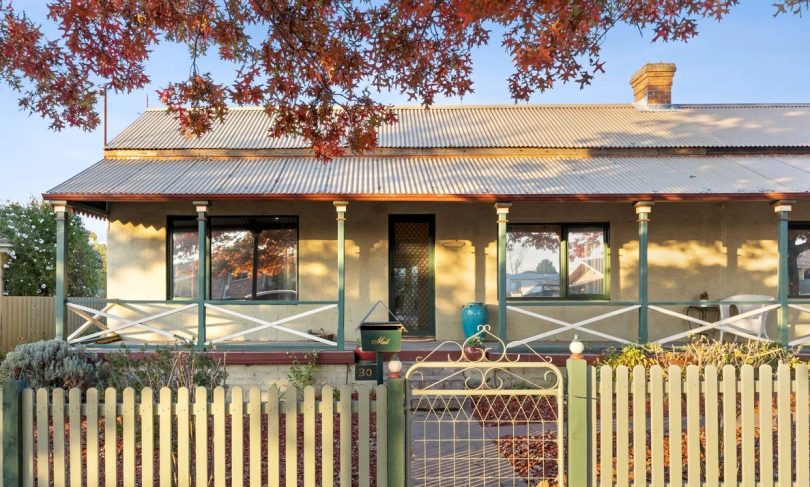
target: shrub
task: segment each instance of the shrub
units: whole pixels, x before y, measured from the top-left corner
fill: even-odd
[[[619,350],[613,350],[607,353],[604,358],[597,361],[597,366],[608,365],[614,368],[625,364],[629,369],[639,364],[647,368],[657,364],[666,370],[671,365],[687,366],[694,365],[699,367],[701,374],[707,365],[713,365],[719,368],[729,364],[739,369],[744,365],[750,365],[756,368],[762,365],[770,365],[774,367],[782,362],[792,366],[801,363],[794,350],[772,342],[758,341],[752,340],[738,343],[730,342],[724,343],[702,336],[684,346],[667,348],[655,344],[641,345],[628,345]]]
[[[289,382],[302,392],[305,387],[315,385],[315,377],[317,370],[318,353],[313,351],[304,354],[304,364],[300,363],[294,355],[291,355],[293,360],[287,375]]]
[[[14,350],[8,353],[0,365],[0,377],[1,381],[16,380],[25,380],[31,388],[71,388],[75,387],[86,389],[95,385],[97,381],[97,368],[96,361],[93,357],[86,354],[82,348],[70,346],[67,342],[59,340],[50,340],[18,345]]]
[[[191,389],[200,386],[211,389],[225,384],[227,375],[221,355],[212,353],[196,351],[193,346],[159,346],[152,352],[141,351],[137,354],[125,348],[120,352],[106,354],[104,358],[105,380],[107,386],[122,390],[127,387],[133,387],[137,392],[147,387],[157,391],[164,386],[174,390],[184,387]]]

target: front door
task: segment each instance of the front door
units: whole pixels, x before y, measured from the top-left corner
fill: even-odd
[[[389,267],[390,271],[389,290],[389,306],[396,317],[408,330],[403,338],[419,338],[435,336],[434,246],[435,220],[434,215],[389,215]]]

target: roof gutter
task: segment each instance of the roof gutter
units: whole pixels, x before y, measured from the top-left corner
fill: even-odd
[[[464,195],[456,194],[226,194],[178,194],[174,195],[152,194],[97,194],[43,193],[45,201],[60,200],[68,201],[71,206],[81,205],[81,202],[167,202],[200,200],[235,201],[332,201],[336,200],[382,202],[487,202],[510,201],[547,202],[632,202],[643,200],[678,202],[764,201],[771,201],[783,199],[810,200],[810,193],[796,193],[767,192],[763,193],[636,193],[592,194],[562,194],[548,195],[502,194]],[[105,217],[107,213],[92,205],[82,205],[86,210]]]

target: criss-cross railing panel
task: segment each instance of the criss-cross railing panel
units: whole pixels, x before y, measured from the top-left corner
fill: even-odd
[[[557,325],[560,327],[534,335],[524,339],[512,341],[506,345],[507,349],[529,344],[567,331],[580,331],[612,341],[624,344],[632,344],[630,340],[590,328],[586,326],[636,310],[640,308],[640,304],[632,304],[575,322],[570,322],[524,309],[515,305],[507,306],[508,310],[516,312],[526,316]],[[620,305],[623,303],[599,303],[603,305]]]

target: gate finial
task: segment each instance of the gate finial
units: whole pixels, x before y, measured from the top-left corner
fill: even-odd
[[[569,346],[569,350],[571,351],[571,359],[583,359],[584,345],[579,339],[578,335],[575,335],[572,341]]]

